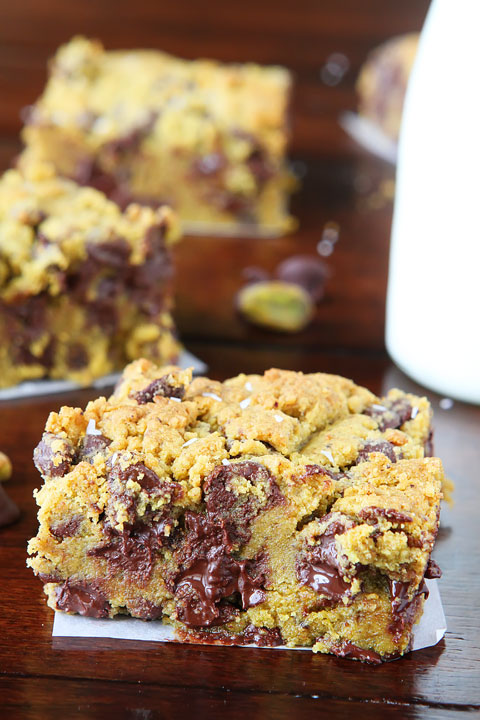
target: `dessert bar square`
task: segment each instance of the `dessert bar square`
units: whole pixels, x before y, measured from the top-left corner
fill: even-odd
[[[279,235],[291,229],[293,222],[288,214],[287,201],[292,179],[286,168],[287,108],[291,81],[289,71],[280,67],[263,67],[253,64],[223,64],[209,60],[185,61],[154,50],[106,51],[99,42],[78,37],[59,49],[50,66],[50,76],[43,95],[27,114],[27,123],[22,135],[27,148],[21,159],[21,166],[38,159],[53,162],[58,172],[81,183],[99,188],[123,207],[132,201],[154,206],[165,202],[177,211],[187,232],[224,234]]]
[[[172,301],[171,279],[172,269],[169,246],[177,236],[176,223],[170,210],[165,207],[154,210],[133,205],[124,213],[98,190],[78,186],[74,182],[56,177],[52,165],[32,164],[22,173],[15,170],[6,171],[0,183],[0,387],[12,386],[24,380],[44,378],[68,379],[86,385],[96,378],[123,368],[130,360],[144,356],[161,363],[176,361],[179,350],[170,313]]]
[[[45,482],[37,493],[40,526],[38,535],[29,542],[29,564],[42,581],[52,609],[105,619],[121,614],[172,624],[179,640],[204,643],[309,646],[315,650],[377,663],[408,651],[413,625],[420,619],[427,590],[424,577],[439,577],[439,569],[430,558],[438,527],[443,477],[442,463],[432,453],[431,409],[427,400],[394,389],[381,399],[347,379],[327,374],[306,374],[273,369],[261,375],[241,375],[221,383],[171,367],[160,368],[145,359],[129,364],[112,396],[91,401],[85,409],[65,407],[50,415],[33,459]]]

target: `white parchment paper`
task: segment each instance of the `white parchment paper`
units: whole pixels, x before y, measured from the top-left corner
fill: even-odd
[[[346,133],[359,144],[374,154],[392,164],[396,164],[397,158],[397,143],[383,133],[379,127],[367,119],[353,112],[344,112],[339,119],[339,123]]]
[[[71,381],[57,380],[36,380],[34,381],[27,381],[13,387],[0,390],[0,401],[21,398],[62,393],[82,388],[83,387]],[[207,371],[207,365],[195,356],[184,349],[179,358],[177,365],[183,369],[193,367],[194,374],[201,374]],[[97,379],[90,386],[99,389],[114,385],[120,377],[121,373],[113,373]]]
[[[137,619],[122,617],[111,619],[96,619],[56,612],[51,636],[58,637],[72,637],[105,638],[161,642],[178,642],[173,630],[170,626],[164,625],[159,621],[144,621]],[[417,650],[437,644],[445,634],[446,628],[446,622],[436,580],[426,580],[429,591],[429,595],[424,606],[424,613],[418,625],[414,626],[412,650]],[[292,648],[298,650],[312,650],[307,647]],[[288,649],[283,646],[279,646],[273,649]]]

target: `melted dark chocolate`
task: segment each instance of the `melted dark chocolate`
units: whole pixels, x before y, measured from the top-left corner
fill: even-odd
[[[408,594],[410,583],[389,579],[392,613],[392,620],[389,629],[396,642],[400,639],[405,629],[411,626],[414,621],[422,593],[427,599],[429,592],[426,584],[423,580],[411,599]]]
[[[98,618],[105,618],[109,616],[109,612],[110,606],[106,597],[98,588],[96,584],[85,581],[74,583],[67,579],[61,586],[56,588],[56,602],[57,608],[69,613],[77,613],[81,615]]]
[[[297,578],[301,584],[310,586],[315,592],[323,596],[329,601],[338,602],[351,594],[351,584],[343,578],[343,568],[338,558],[335,537],[354,526],[353,522],[345,518],[345,520],[335,520],[328,526],[315,545],[311,549],[307,546],[297,561]],[[325,521],[329,516],[327,515],[319,521]]]
[[[236,608],[226,605],[223,601],[233,595],[239,594],[242,610],[262,602],[266,599],[263,590],[265,580],[264,557],[258,559],[259,567],[255,567],[255,560],[236,560],[231,555],[232,545],[223,521],[216,522],[209,517],[188,511],[185,515],[186,533],[185,540],[177,555],[181,568],[174,581],[174,591],[177,598],[177,617],[186,624],[193,627],[202,626],[208,627],[228,621]]]

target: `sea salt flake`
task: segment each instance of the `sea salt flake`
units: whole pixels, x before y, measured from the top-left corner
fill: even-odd
[[[229,460],[225,459],[223,459],[222,462],[223,465],[226,466],[231,464]]]
[[[275,414],[274,417],[275,421],[279,423],[283,421],[283,416],[278,414]]]
[[[86,431],[86,435],[93,435],[95,436],[102,435],[102,432],[96,428],[96,423],[94,419],[90,419],[87,426]]]
[[[181,401],[181,399],[180,398],[170,397],[169,399],[175,402],[180,403]]]
[[[253,391],[253,387],[250,381],[247,381],[244,386],[244,387],[248,392],[252,392]]]
[[[327,450],[329,449],[321,451],[321,452],[329,461],[333,466],[335,464],[331,450]]]
[[[198,440],[200,439],[196,437],[194,438],[192,438],[185,442],[182,446],[182,448],[187,447],[192,444]]]
[[[413,419],[418,415],[419,409],[418,407],[413,407],[411,413],[411,419]]]
[[[222,402],[222,398],[217,395],[218,394],[207,392],[202,393],[203,398],[204,397],[208,397],[211,398],[220,402]]]
[[[372,407],[375,410],[382,412],[383,412],[387,411],[387,407],[384,406],[379,404],[372,404],[371,408]]]
[[[248,406],[251,402],[251,398],[246,398],[239,403],[241,408],[244,409],[248,407]]]

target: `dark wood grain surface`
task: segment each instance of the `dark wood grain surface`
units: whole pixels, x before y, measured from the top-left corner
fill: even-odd
[[[226,59],[284,63],[296,72],[296,87],[292,107],[292,156],[306,176],[293,204],[301,228],[292,236],[264,242],[244,239],[186,238],[177,249],[177,322],[186,346],[209,364],[211,375],[220,379],[241,371],[260,372],[271,366],[343,374],[379,393],[395,385],[424,393],[390,363],[384,351],[384,311],[392,205],[384,191],[394,177],[394,169],[358,148],[338,127],[338,114],[355,106],[354,81],[360,64],[369,49],[389,35],[420,28],[428,3],[423,0],[330,0],[214,2],[92,1],[66,3],[59,0],[4,2],[0,2],[0,166],[6,168],[18,150],[19,111],[40,93],[45,76],[45,62],[59,43],[80,32],[101,37],[108,47],[155,46],[187,57],[210,56]],[[435,557],[445,572],[440,585],[448,626],[446,637],[435,647],[413,653],[399,661],[376,667],[307,652],[155,644],[112,640],[51,639],[52,613],[46,606],[40,584],[25,566],[26,542],[36,531],[36,508],[31,492],[41,482],[30,458],[49,411],[63,404],[83,405],[96,394],[91,389],[58,396],[0,403],[0,447],[11,456],[16,471],[6,487],[23,512],[19,523],[0,530],[0,716],[10,718],[261,718],[346,717],[372,718],[451,718],[480,713],[480,548],[477,516],[480,506],[480,408],[457,403],[443,410],[436,395],[428,392],[435,410],[436,448],[456,486],[454,506],[444,508]],[[310,328],[295,336],[275,335],[248,326],[237,316],[233,300],[246,266],[258,266],[271,272],[279,261],[295,253],[314,253],[327,221],[339,224],[339,240],[327,261],[331,273],[325,297]],[[330,88],[321,81],[321,68],[332,51],[346,54],[351,67],[339,85]]]

